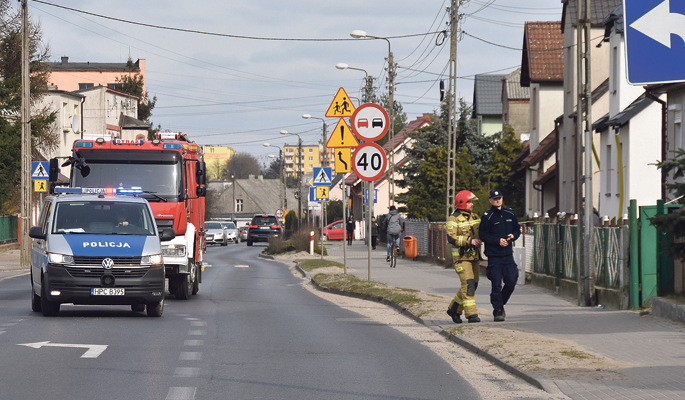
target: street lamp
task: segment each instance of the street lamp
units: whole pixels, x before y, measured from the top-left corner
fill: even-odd
[[[302,151],[302,140],[299,134],[294,133],[290,133],[286,130],[282,130],[279,134],[286,135],[296,135],[298,138],[298,161],[297,170],[298,192],[298,230],[301,226],[302,210],[302,181],[301,177],[302,173],[302,169],[300,166],[302,163],[303,158]]]
[[[317,117],[314,117],[309,114],[303,114],[302,117],[304,119],[312,119],[310,118],[321,120],[323,124],[322,138],[323,150],[323,165],[321,166],[328,166],[327,148],[326,146],[327,138],[326,140],[327,134],[327,126],[325,122],[325,119]]]
[[[359,68],[351,67],[345,63],[338,63],[335,67],[341,70],[349,69],[361,71],[365,73],[365,80],[364,93],[362,99],[362,103],[370,103],[374,101],[373,90],[373,76],[369,76],[366,70]]]
[[[364,31],[360,30],[354,30],[349,34],[354,38],[367,38],[385,40],[388,44],[388,70],[389,110],[388,110],[390,122],[389,133],[389,141],[392,147],[390,150],[390,154],[389,167],[388,165],[390,182],[389,189],[389,201],[390,205],[394,205],[394,184],[393,180],[394,162],[394,120],[395,116],[394,105],[394,84],[395,68],[393,54],[391,50],[390,42],[388,38],[369,35]]]
[[[282,190],[281,205],[281,209],[285,211],[286,205],[285,206],[286,198],[285,180],[284,169],[284,152],[282,148],[276,145],[268,143],[264,143],[263,146],[266,147],[275,147],[279,149],[280,166],[281,172],[280,170]],[[273,158],[273,155],[269,155],[269,157]]]

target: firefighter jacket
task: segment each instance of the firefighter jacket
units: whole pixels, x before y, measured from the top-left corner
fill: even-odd
[[[453,257],[454,261],[467,260],[480,260],[480,248],[476,247],[471,244],[471,239],[479,239],[479,230],[480,220],[477,214],[464,210],[457,209],[448,219],[446,223],[447,237],[452,249]]]

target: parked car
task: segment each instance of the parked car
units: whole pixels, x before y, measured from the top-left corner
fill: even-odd
[[[210,221],[205,222],[205,242],[207,245],[214,244],[220,244],[225,247],[228,243],[226,232],[222,226],[220,222]]]
[[[247,235],[249,227],[250,226],[246,225],[239,228],[239,233],[240,241],[242,242],[247,240]]]
[[[344,240],[343,224],[343,220],[339,220],[330,224],[323,229],[323,240]]]
[[[239,234],[238,230],[233,222],[227,221],[220,221],[220,222],[226,233],[226,237],[228,241],[233,241],[231,242],[238,243],[239,241]]]
[[[280,237],[282,234],[282,227],[275,215],[259,214],[254,216],[249,226],[247,236],[247,246],[251,246],[255,242],[268,242],[269,238],[274,237]]]

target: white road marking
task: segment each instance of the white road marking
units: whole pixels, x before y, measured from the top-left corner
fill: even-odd
[[[211,264],[203,263],[203,268],[210,268],[214,266]]]
[[[184,319],[187,319],[185,320],[193,321],[197,321],[198,319],[199,318],[188,317]]]
[[[197,377],[199,374],[199,368],[187,367],[177,367],[174,373],[174,377]]]
[[[184,346],[202,346],[204,345],[204,341],[202,340],[185,340],[184,342]]]
[[[191,326],[207,326],[207,323],[204,321],[191,321]]]
[[[170,387],[167,395],[165,400],[194,400],[196,395],[197,387]]]
[[[179,358],[179,360],[188,361],[194,361],[201,360],[202,358],[202,352],[181,352]]]
[[[207,331],[205,330],[189,330],[188,333],[188,335],[195,336],[199,336],[206,335],[207,333]]]
[[[103,352],[107,349],[107,345],[78,344],[70,344],[50,343],[48,340],[43,342],[39,342],[22,344],[17,344],[33,348],[38,349],[45,346],[52,347],[83,348],[89,348],[80,358],[96,358]]]
[[[249,268],[249,265],[234,265],[235,268]]]
[[[7,331],[0,331],[0,334],[3,334]]]

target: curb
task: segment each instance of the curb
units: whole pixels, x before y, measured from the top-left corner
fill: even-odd
[[[377,302],[392,307],[402,314],[427,327],[428,327],[447,339],[455,343],[478,356],[494,364],[515,376],[519,377],[526,382],[550,394],[557,394],[558,392],[543,379],[537,378],[519,370],[509,364],[481,349],[468,341],[450,333],[440,326],[430,323],[415,315],[398,304],[381,297],[377,297],[368,295],[342,291],[321,286],[314,281],[309,273],[300,268],[299,263],[295,262],[296,269],[301,273],[303,277],[310,281],[317,290],[344,296]]]

